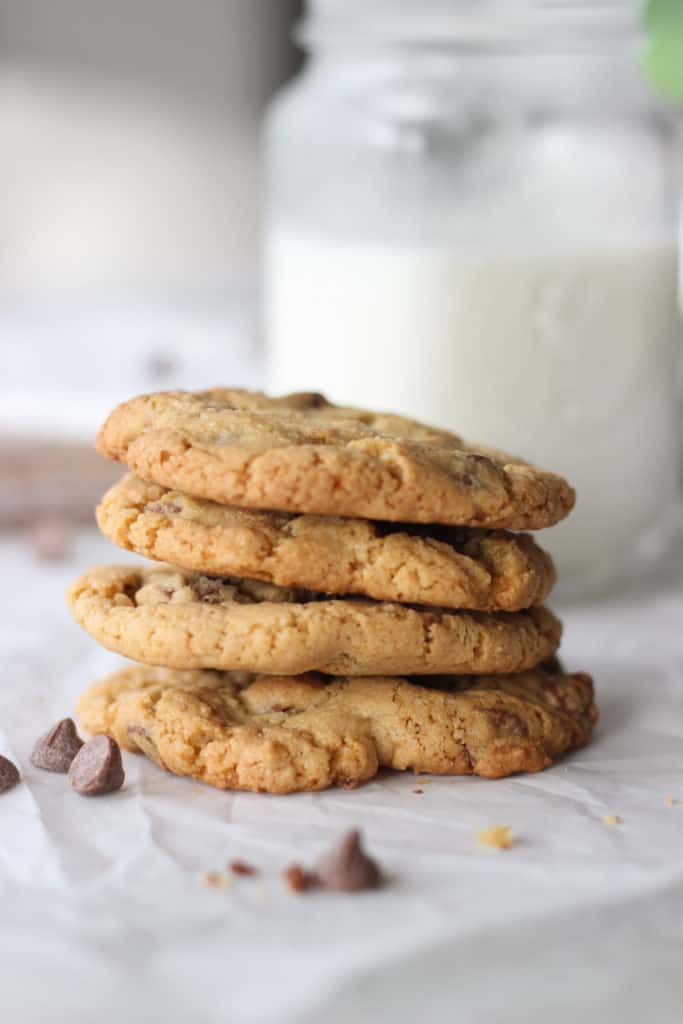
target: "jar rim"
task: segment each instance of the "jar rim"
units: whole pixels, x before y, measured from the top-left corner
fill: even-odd
[[[611,52],[636,45],[643,39],[642,0],[306,0],[306,13],[295,27],[295,40],[306,49],[371,48],[459,49],[474,51],[501,52],[527,49],[550,52],[595,51]]]

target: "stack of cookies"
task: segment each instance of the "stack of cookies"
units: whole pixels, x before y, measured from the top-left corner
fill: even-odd
[[[552,561],[528,534],[516,531],[549,527],[568,514],[575,498],[565,480],[497,451],[466,445],[459,437],[404,418],[334,406],[316,393],[273,398],[246,391],[219,389],[199,393],[173,392],[141,396],[116,408],[99,432],[98,451],[127,465],[130,472],[106,494],[96,514],[100,528],[113,541],[158,563],[91,568],[69,590],[69,604],[77,621],[104,646],[140,663],[90,687],[80,700],[79,717],[87,731],[107,734],[128,749],[141,751],[170,771],[225,788],[281,793],[361,784],[383,767],[419,772],[499,777],[518,771],[537,771],[588,741],[597,715],[589,676],[564,673],[556,659],[561,624],[543,604],[556,579]]]

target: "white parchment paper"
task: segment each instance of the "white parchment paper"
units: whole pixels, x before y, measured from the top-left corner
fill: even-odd
[[[23,784],[0,798],[0,1020],[4,1024],[149,1022],[221,1024],[453,1021],[463,1024],[600,1021],[666,1024],[683,1021],[683,557],[674,562],[658,587],[578,610],[565,610],[564,663],[595,674],[602,717],[594,744],[545,773],[499,781],[434,778],[418,787],[414,777],[388,773],[359,790],[287,797],[222,793],[163,773],[141,756],[125,755],[125,790],[105,799],[81,799],[62,777],[33,769],[28,759],[35,737],[72,709],[82,687],[119,664],[73,625],[63,605],[63,589],[87,564],[124,558],[93,532],[82,535],[70,559],[55,566],[38,565],[17,537],[0,542],[4,584],[0,594],[0,751],[22,766]],[[294,896],[281,884],[281,869],[293,861],[311,862],[344,828],[361,826],[369,848],[391,877],[380,892],[350,896],[319,893]],[[259,867],[258,879],[236,878],[228,890],[206,889],[201,876],[239,857]],[[517,841],[507,852],[481,850],[474,839],[477,829],[496,822],[510,824]],[[614,828],[601,822],[610,813],[622,819]]]

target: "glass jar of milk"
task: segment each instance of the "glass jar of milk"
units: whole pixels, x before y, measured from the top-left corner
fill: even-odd
[[[566,475],[578,489],[578,505],[569,520],[541,538],[557,557],[565,595],[587,593],[640,571],[640,557],[661,542],[676,499],[680,465],[676,372],[682,334],[676,309],[675,192],[671,134],[638,71],[637,3],[523,0],[312,0],[300,35],[310,54],[302,73],[276,98],[268,122],[269,188],[265,262],[265,321],[271,387],[281,390],[321,389],[342,403],[391,408],[452,429],[475,441],[504,448]]]

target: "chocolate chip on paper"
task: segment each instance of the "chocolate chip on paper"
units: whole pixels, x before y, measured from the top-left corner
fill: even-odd
[[[65,718],[59,722],[51,729],[36,741],[30,758],[32,765],[45,770],[61,773],[67,773],[75,757],[83,746],[83,742],[78,735],[75,724],[71,718]]]
[[[283,875],[283,879],[290,890],[296,893],[305,892],[316,884],[317,880],[316,876],[309,872],[299,864],[293,864],[284,870]]]
[[[73,789],[81,795],[95,796],[110,793],[121,788],[125,778],[119,745],[112,739],[104,735],[98,735],[86,743],[80,750],[74,759],[69,770],[68,779]]]
[[[247,876],[255,876],[258,872],[256,868],[248,862],[240,860],[232,860],[228,865],[230,870],[233,874]]]
[[[374,888],[381,884],[382,878],[379,867],[362,849],[361,839],[359,830],[351,830],[345,834],[335,846],[318,861],[315,870],[316,878],[324,888],[341,891],[359,891]]]
[[[4,756],[0,755],[0,794],[10,790],[20,782],[20,774],[14,763]]]

